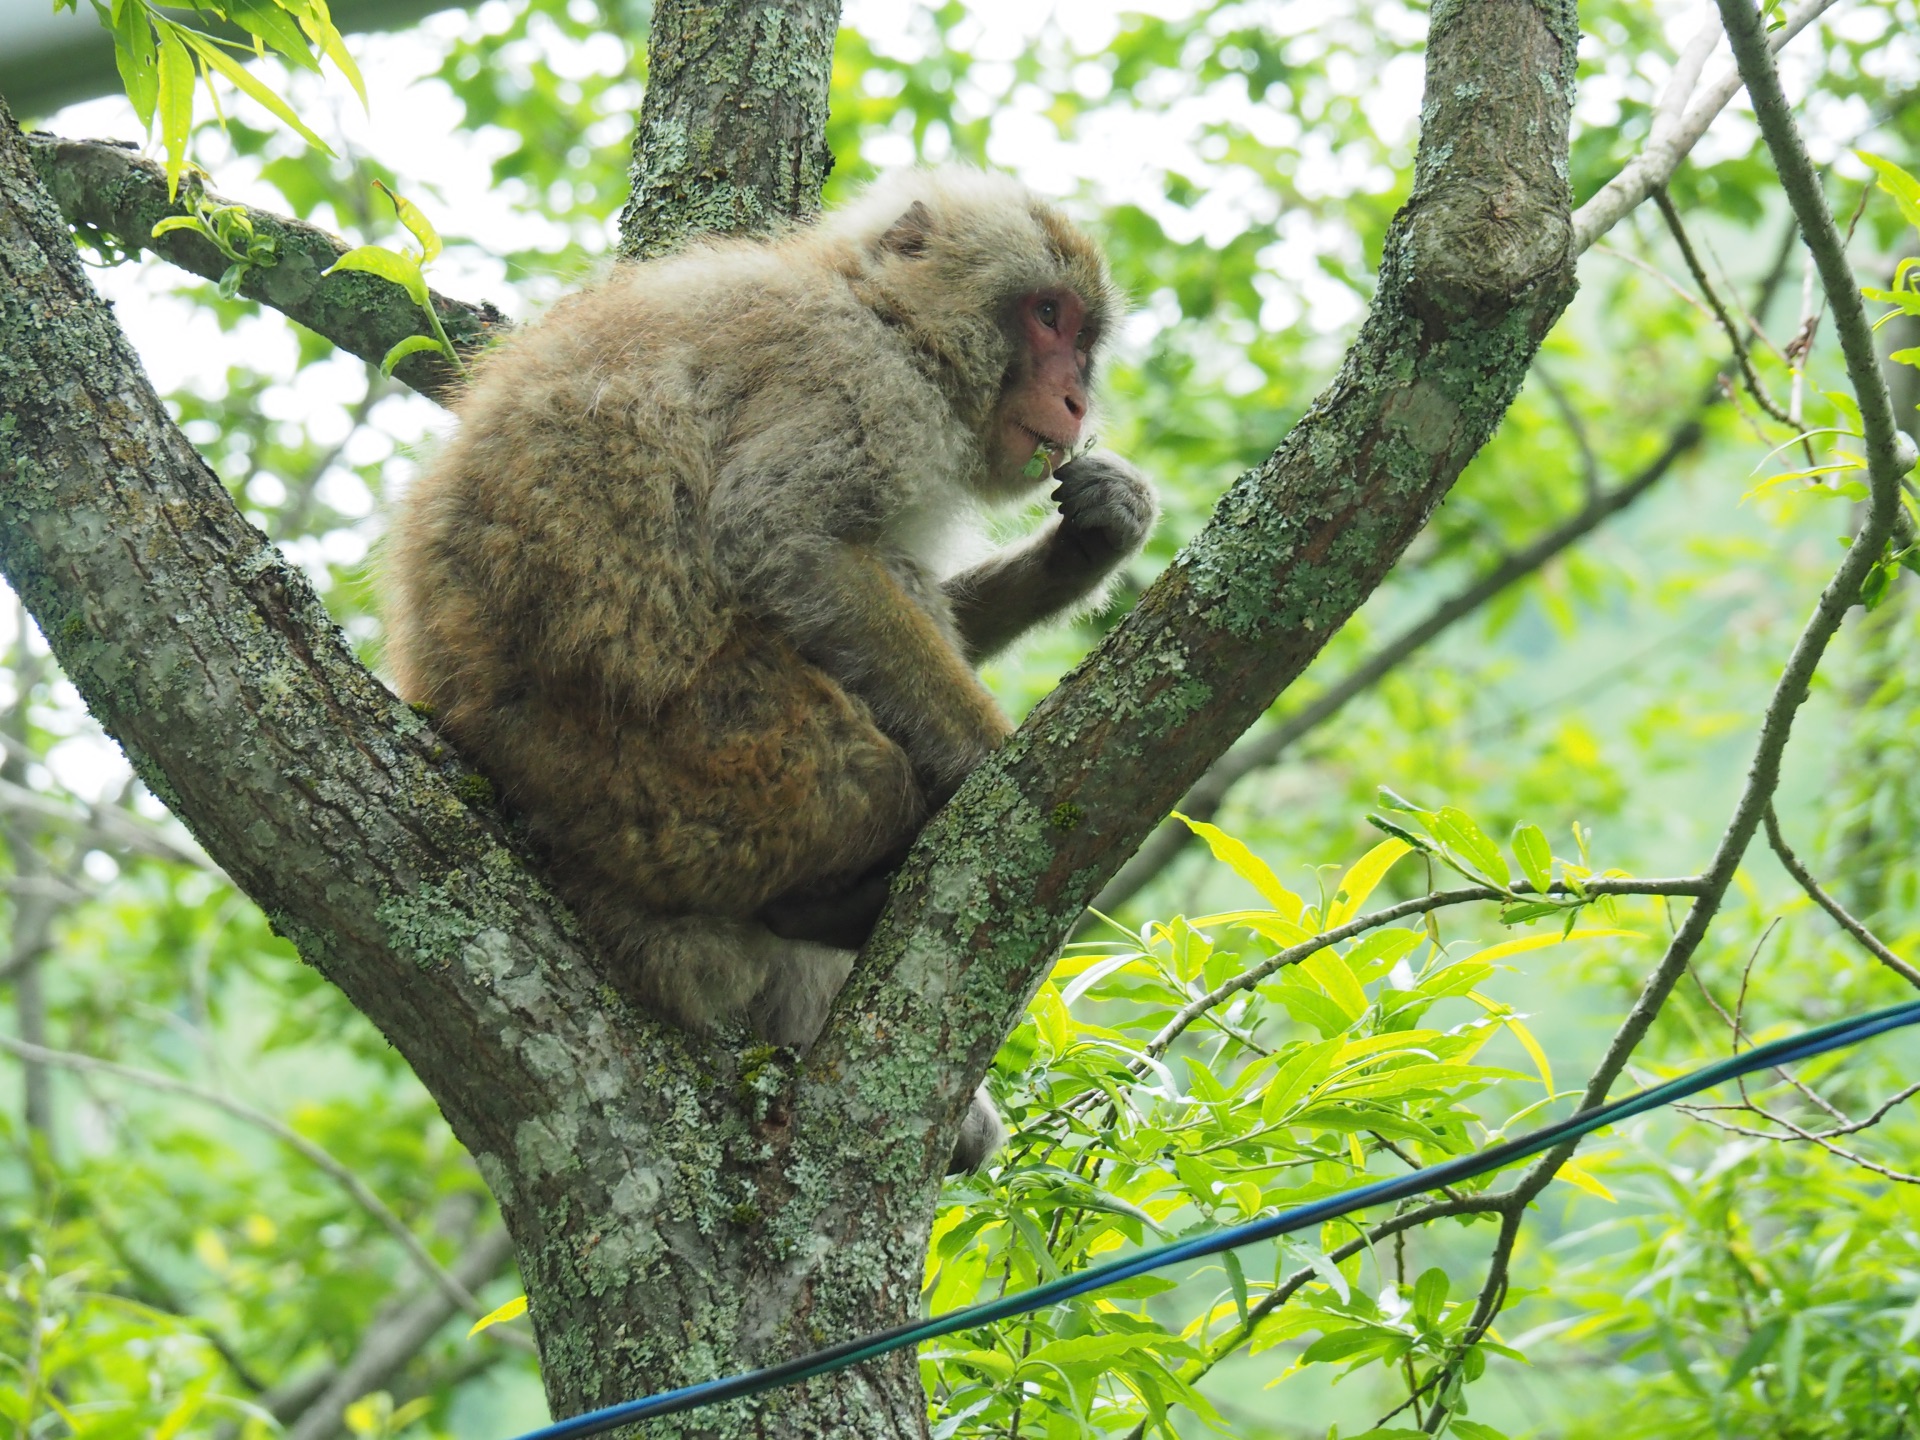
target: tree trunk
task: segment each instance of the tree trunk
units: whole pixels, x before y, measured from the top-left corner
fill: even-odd
[[[94,714],[217,862],[400,1049],[479,1162],[515,1240],[555,1415],[791,1357],[913,1314],[932,1210],[957,1116],[1082,905],[1197,774],[1254,718],[1373,589],[1497,422],[1572,288],[1564,168],[1576,28],[1571,0],[1453,0],[1434,6],[1427,107],[1413,195],[1390,235],[1377,303],[1342,373],[1270,461],[1232,486],[1211,524],[1108,640],[931,826],[821,1043],[803,1064],[732,1037],[692,1038],[623,1008],[565,916],[514,853],[447,747],[356,662],[306,583],[243,518],[169,418],[85,274],[20,135],[0,107],[0,562]],[[808,208],[818,183],[830,9],[733,2],[745,35],[684,0],[655,21],[681,50],[654,70],[629,245],[665,245],[692,226],[755,227]],[[924,1436],[924,1401],[911,1354],[652,1427],[651,1435]],[[772,96],[760,130],[731,128],[720,64]],[[767,152],[751,176],[707,156],[752,154],[756,136]]]

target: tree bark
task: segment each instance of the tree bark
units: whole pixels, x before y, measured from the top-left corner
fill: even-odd
[[[1538,347],[1575,289],[1566,162],[1578,32],[1573,0],[1450,0],[1432,7],[1422,129],[1411,196],[1388,232],[1375,303],[1339,374],[1268,460],[1232,485],[1210,521],[1095,652],[1054,691],[931,823],[895,881],[890,905],[810,1059],[797,1122],[804,1131],[861,1102],[892,1120],[855,1137],[858,1168],[882,1166],[900,1145],[920,1145],[959,1109],[1035,990],[1082,908],[1196,778],[1273,700],[1376,587],[1507,410]],[[903,1033],[924,1038],[917,1067],[887,1059]]]
[[[653,14],[649,39],[649,78],[633,152],[631,196],[622,214],[620,254],[628,260],[661,256],[697,234],[751,234],[812,215],[834,160],[823,139],[840,0],[661,0]]]
[[[478,787],[426,727],[356,663],[306,583],[242,517],[169,418],[83,271],[22,139],[0,107],[0,562],[98,719],[219,864],[402,1051],[480,1164],[516,1241],[553,1412],[561,1415],[801,1353],[912,1314],[932,1209],[957,1116],[1080,907],[1205,765],[1265,707],[1378,582],[1504,412],[1540,339],[1571,294],[1565,159],[1576,28],[1571,0],[1441,0],[1433,9],[1427,105],[1413,195],[1389,236],[1377,303],[1341,374],[1271,459],[1232,486],[1206,532],[930,829],[822,1042],[807,1059],[678,1033],[622,1008],[560,910],[513,854]],[[818,146],[833,18],[827,6],[739,6],[661,6],[656,58],[628,238],[656,248],[697,227],[754,228],[807,209],[826,165]],[[660,1425],[659,1435],[924,1437],[925,1402],[911,1354]]]
[[[205,280],[220,280],[231,262],[210,242],[192,230],[175,229],[155,238],[152,227],[163,218],[191,213],[196,199],[210,206],[232,205],[191,175],[183,179],[179,199],[170,199],[163,167],[114,142],[32,134],[25,141],[40,178],[72,227],[132,254],[144,249]],[[239,283],[238,294],[277,310],[369,363],[378,364],[396,342],[428,330],[420,311],[402,287],[364,272],[323,273],[351,246],[306,222],[242,206],[256,235],[274,244],[276,261],[249,268]],[[428,292],[451,342],[462,351],[478,351],[504,326],[504,318],[491,303],[471,304]],[[394,376],[429,397],[446,403],[461,378],[452,364],[436,352],[417,352],[396,365]]]

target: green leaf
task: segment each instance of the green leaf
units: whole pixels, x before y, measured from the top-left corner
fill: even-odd
[[[363,77],[337,29],[330,20],[324,3],[317,3],[310,9],[299,14],[299,22],[306,33],[334,63],[354,89],[364,109],[370,108]]]
[[[1470,861],[1480,873],[1491,879],[1496,886],[1505,889],[1510,883],[1510,871],[1499,849],[1464,811],[1452,806],[1446,806],[1426,820],[1429,832],[1461,857]]]
[[[1900,212],[1910,225],[1920,226],[1920,181],[1896,164],[1879,156],[1856,149],[1855,156],[1875,172],[1879,188],[1893,197]]]
[[[382,375],[390,375],[397,364],[411,354],[426,350],[441,351],[440,343],[434,336],[417,334],[405,338],[391,347],[379,363]]]
[[[184,229],[194,231],[213,244],[219,245],[219,238],[212,228],[197,215],[171,215],[163,218],[154,224],[150,233],[151,238],[158,238],[165,234]]]
[[[172,27],[210,69],[216,70],[242,91],[285,123],[315,148],[328,155],[334,154],[329,146],[307,126],[285,101],[275,94],[229,55],[219,43],[210,37],[182,27]]]
[[[1145,1350],[1182,1357],[1193,1355],[1192,1349],[1164,1331],[1154,1330],[1134,1333],[1116,1333],[1088,1335],[1052,1341],[1035,1348],[1021,1364],[1021,1368],[1056,1366],[1064,1368],[1092,1366],[1105,1370],[1118,1358]]]
[[[1179,819],[1208,844],[1214,857],[1250,883],[1269,905],[1291,923],[1299,924],[1304,907],[1302,899],[1282,884],[1266,863],[1257,856],[1242,842],[1209,823],[1194,820],[1175,811],[1173,817]]]
[[[1550,890],[1552,859],[1551,850],[1542,830],[1534,824],[1523,824],[1516,827],[1512,839],[1513,850],[1523,872],[1535,891],[1544,894]]]
[[[433,261],[442,251],[442,242],[435,228],[424,213],[412,202],[394,191],[378,178],[372,182],[392,203],[401,222],[420,243],[422,248],[420,263],[423,267]]]
[[[1333,929],[1353,918],[1391,867],[1413,848],[1404,841],[1390,837],[1376,845],[1347,871],[1336,888],[1334,899],[1329,906],[1323,929]]]
[[[1395,1331],[1380,1327],[1361,1325],[1324,1335],[1306,1348],[1300,1359],[1301,1365],[1366,1358],[1385,1353],[1396,1345],[1405,1343],[1405,1337]]]
[[[347,251],[322,274],[328,276],[344,271],[357,271],[377,276],[402,287],[420,308],[425,309],[428,304],[428,291],[417,258],[409,254],[371,245],[363,245]]]
[[[1763,1322],[1755,1328],[1730,1365],[1723,1383],[1723,1389],[1730,1388],[1766,1359],[1784,1332],[1785,1322],[1783,1317],[1775,1316]]]
[[[1426,1326],[1433,1327],[1438,1325],[1450,1287],[1449,1277],[1443,1269],[1434,1267],[1423,1272],[1414,1283],[1413,1306],[1415,1317]]]
[[[1421,1063],[1369,1074],[1350,1083],[1341,1082],[1329,1087],[1324,1098],[1342,1103],[1361,1098],[1388,1098],[1416,1091],[1445,1093],[1463,1085],[1501,1080],[1524,1080],[1530,1077],[1499,1067],[1434,1063]]]
[[[1544,917],[1560,914],[1566,907],[1548,902],[1524,902],[1502,906],[1500,913],[1500,922],[1504,925],[1525,924]]]
[[[1241,1263],[1235,1250],[1228,1250],[1222,1253],[1230,1288],[1234,1299],[1239,1323],[1243,1327],[1249,1323],[1249,1304],[1247,1283]]]
[[[1298,1101],[1331,1072],[1335,1057],[1342,1048],[1342,1040],[1335,1038],[1308,1044],[1281,1064],[1268,1084],[1262,1097],[1260,1116],[1262,1125],[1278,1124],[1292,1111]]]
[[[115,8],[113,26],[116,63],[126,92],[144,129],[151,130],[159,92],[155,38],[145,5],[134,0],[126,0]]]
[[[305,35],[287,12],[271,0],[227,0],[227,15],[232,22],[264,42],[294,64],[317,73],[319,65],[308,44]]]
[[[1301,962],[1298,968],[1322,986],[1330,998],[1350,1020],[1357,1020],[1366,1010],[1369,1002],[1344,958],[1331,949],[1320,951]]]
[[[191,57],[179,37],[178,27],[166,22],[157,22],[159,26],[158,77],[158,106],[161,134],[166,153],[166,168],[170,199],[177,196],[180,177],[184,169],[187,144],[192,122],[195,70]]]

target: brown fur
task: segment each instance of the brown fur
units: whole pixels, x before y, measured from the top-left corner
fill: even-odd
[[[483,363],[459,407],[460,429],[399,508],[389,551],[389,662],[401,695],[431,707],[437,724],[489,776],[547,857],[552,880],[606,947],[616,980],[651,1009],[695,1028],[746,1012],[769,1038],[803,1045],[816,1033],[852,959],[847,949],[778,938],[755,918],[781,896],[833,893],[896,861],[928,814],[1005,735],[1007,723],[967,661],[1089,594],[1144,533],[1153,511],[1143,481],[1111,457],[1091,457],[1061,471],[1063,517],[1017,550],[945,580],[973,504],[1031,490],[985,442],[1025,372],[1005,312],[1015,298],[1049,286],[1071,288],[1105,330],[1119,308],[1097,249],[1059,214],[1010,180],[949,170],[897,176],[817,225],[771,241],[718,242],[615,273],[511,337]]]

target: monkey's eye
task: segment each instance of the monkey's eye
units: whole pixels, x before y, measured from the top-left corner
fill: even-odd
[[[1041,323],[1051,329],[1057,329],[1060,313],[1058,303],[1050,300],[1043,300],[1036,306],[1035,313]]]

